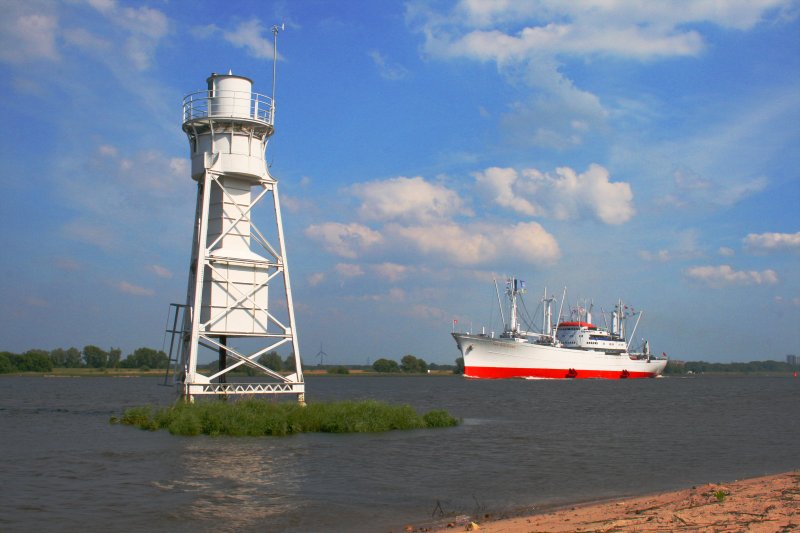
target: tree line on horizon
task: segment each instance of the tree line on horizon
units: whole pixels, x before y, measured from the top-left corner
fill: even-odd
[[[67,349],[59,348],[52,350],[32,349],[20,354],[4,351],[0,352],[0,374],[18,372],[49,372],[56,368],[132,369],[146,370],[157,369],[166,369],[170,363],[166,352],[145,347],[138,348],[123,358],[121,349],[112,347],[108,351],[94,345],[87,345],[82,350],[72,347]],[[259,357],[259,363],[275,371],[294,371],[295,366],[293,353],[283,359],[274,350]],[[198,366],[215,371],[219,363],[215,360],[205,365]],[[246,373],[254,373],[248,366],[240,371]]]
[[[32,349],[20,354],[4,351],[0,352],[0,373],[25,372],[48,372],[56,368],[90,368],[101,369],[122,368],[147,370],[152,369],[166,369],[169,363],[168,356],[162,351],[144,347],[138,348],[123,358],[121,349],[112,347],[108,351],[94,345],[87,345],[81,350],[75,347],[67,348],[57,348],[53,350]]]
[[[664,374],[671,375],[679,374],[724,373],[748,373],[771,372],[793,372],[799,368],[786,362],[770,360],[764,361],[737,362],[725,363],[716,363],[701,361],[689,361],[683,362],[669,361],[665,369]]]
[[[459,357],[456,361],[456,365],[438,365],[434,363],[429,364],[422,359],[410,354],[407,354],[401,358],[399,363],[393,359],[381,358],[375,361],[372,365],[372,369],[379,373],[426,373],[430,370],[452,370],[454,374],[459,374],[463,373],[463,358]]]
[[[50,350],[32,349],[20,354],[0,350],[0,374],[19,372],[49,372],[56,368],[133,369],[147,370],[154,369],[166,369],[170,362],[165,352],[146,347],[139,347],[123,359],[121,348],[103,349],[95,345],[87,345],[81,350],[75,347]],[[735,373],[792,372],[798,370],[798,366],[778,361],[768,360],[743,363],[714,363],[702,361],[670,361],[663,373],[670,375],[712,373]],[[455,374],[462,374],[464,370],[463,357],[456,358],[455,365],[440,365],[431,363],[408,353],[398,361],[388,358],[380,358],[370,365],[326,365],[329,373],[347,374],[352,369],[372,370],[379,373],[425,373],[429,370],[451,370]],[[294,354],[290,354],[283,358],[274,350],[259,357],[259,363],[277,372],[286,371],[295,372]],[[214,371],[219,363],[215,360],[199,367]],[[238,372],[255,375],[254,369],[244,366]],[[303,363],[304,368],[312,367]]]
[[[75,347],[50,350],[32,349],[20,354],[0,350],[0,374],[19,372],[49,372],[56,368],[132,369],[148,370],[155,369],[166,369],[169,364],[169,359],[165,352],[146,347],[138,348],[123,358],[121,349],[113,347],[105,350],[95,345],[87,345],[82,350]],[[463,358],[456,359],[455,366],[431,363],[408,353],[399,361],[387,358],[380,358],[371,365],[335,365],[330,373],[348,373],[350,368],[370,369],[380,373],[425,373],[429,370],[451,370],[456,374],[463,374]],[[258,362],[276,372],[286,371],[295,372],[295,361],[293,352],[283,358],[275,351],[270,351],[259,358]],[[215,360],[199,367],[216,371],[219,363]],[[248,374],[254,374],[253,368],[245,367],[238,371]],[[311,367],[303,363],[304,368]]]

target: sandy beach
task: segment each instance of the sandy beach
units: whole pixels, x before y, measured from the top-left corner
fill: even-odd
[[[573,532],[651,532],[682,531],[705,532],[777,532],[800,531],[800,471],[725,483],[712,483],[673,492],[572,506],[549,512],[493,521],[490,517],[484,520],[465,517],[447,524],[440,532],[465,531],[479,531],[490,533]]]

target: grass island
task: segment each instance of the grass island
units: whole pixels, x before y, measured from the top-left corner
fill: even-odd
[[[164,428],[174,435],[247,436],[283,436],[306,432],[341,433],[369,433],[400,430],[453,427],[460,422],[444,410],[433,410],[421,415],[411,405],[391,405],[373,400],[326,402],[313,402],[303,406],[293,402],[272,402],[259,399],[248,398],[237,401],[200,401],[189,403],[180,401],[169,407],[144,406],[126,409],[121,418],[112,417],[110,422],[136,426],[142,429],[154,431]]]

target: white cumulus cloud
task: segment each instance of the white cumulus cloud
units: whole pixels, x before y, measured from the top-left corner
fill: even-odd
[[[151,296],[155,294],[154,290],[143,287],[130,283],[126,281],[122,281],[116,284],[116,288],[121,292],[137,296]]]
[[[61,58],[56,43],[56,37],[59,29],[58,18],[53,13],[40,13],[28,12],[28,8],[22,3],[12,3],[4,6],[3,15],[0,19],[0,61],[16,64],[23,64],[38,60],[56,61]]]
[[[265,31],[259,19],[252,19],[240,23],[232,30],[223,32],[224,39],[237,47],[245,49],[249,55],[258,59],[272,59],[273,55],[273,40],[270,38],[268,33],[266,37],[262,34]]]
[[[642,2],[634,0],[571,2],[560,0],[465,0],[452,4],[433,4],[421,1],[407,3],[407,21],[424,37],[423,50],[428,56],[444,60],[463,59],[492,63],[517,86],[521,82],[535,89],[535,95],[512,106],[517,112],[504,117],[510,138],[528,144],[562,148],[581,143],[587,131],[571,128],[570,124],[582,124],[591,128],[600,124],[607,113],[596,96],[576,86],[563,72],[561,65],[566,61],[577,59],[595,61],[607,58],[639,62],[700,55],[705,49],[704,31],[713,26],[749,30],[761,21],[779,19],[794,8],[793,0],[733,0],[722,2],[715,0],[698,0],[677,5],[667,2]]]
[[[170,27],[169,18],[160,10],[146,6],[132,7],[121,7],[115,2],[107,1],[91,2],[94,8],[108,19],[112,25],[122,28],[125,32],[124,45],[124,51],[136,70],[143,71],[150,67],[160,41],[168,34]],[[91,35],[87,32],[73,32],[71,40],[76,44],[86,44],[94,42],[103,42],[102,38]]]
[[[521,222],[512,226],[492,224],[474,224],[464,227],[452,222],[444,222],[439,224],[408,226],[393,224],[387,226],[386,231],[394,240],[405,243],[425,255],[437,256],[455,264],[462,265],[491,264],[500,256],[521,260],[533,264],[548,264],[560,258],[560,250],[556,239],[536,222]]]
[[[469,232],[460,226],[452,222],[445,222],[438,224],[425,226],[421,225],[405,226],[397,224],[391,224],[386,227],[387,234],[396,242],[402,242],[412,247],[423,254],[440,256],[461,264],[471,264],[483,262],[486,254],[489,249],[493,252],[495,248],[491,240],[485,235],[475,232]]]
[[[626,57],[672,56],[698,53],[703,47],[702,38],[690,24],[707,23],[722,27],[748,30],[776,11],[789,10],[793,4],[791,0],[729,0],[725,2],[714,0],[698,0],[682,3],[679,8],[670,3],[629,0],[614,1],[566,2],[559,0],[502,0],[498,1],[462,0],[449,11],[437,12],[420,3],[410,3],[409,17],[420,24],[425,35],[428,52],[442,54],[468,54],[478,57],[498,59],[529,55],[542,50],[558,53],[611,54]]]
[[[169,279],[173,277],[173,273],[167,268],[157,264],[148,265],[148,269],[160,278]]]
[[[193,27],[188,32],[198,39],[210,39],[220,37],[235,47],[244,49],[248,55],[257,59],[271,60],[275,52],[273,38],[270,33],[271,27],[267,29],[257,17],[243,21],[230,28],[223,28],[214,24]],[[278,52],[277,57],[279,61],[283,59],[282,55]]]
[[[355,223],[345,224],[333,222],[314,224],[305,229],[305,235],[321,244],[329,252],[343,257],[354,258],[358,256],[367,249],[382,242],[383,238],[381,234],[361,224]]]
[[[491,232],[496,230],[500,238],[500,245],[507,242],[516,257],[535,264],[545,264],[552,263],[560,257],[560,250],[556,239],[539,224],[535,222],[521,222],[511,227],[501,226],[498,232],[496,228],[489,228]]]
[[[728,265],[721,265],[717,266],[698,266],[687,269],[685,273],[687,277],[699,281],[716,288],[732,285],[770,285],[778,283],[778,277],[775,271],[770,269],[762,271],[737,271]]]
[[[640,27],[633,24],[625,25],[608,24],[601,27],[593,27],[580,21],[565,23],[550,22],[541,26],[527,26],[515,32],[506,32],[495,29],[474,29],[461,34],[439,34],[436,39],[427,41],[427,50],[445,56],[464,57],[485,61],[490,60],[502,63],[527,60],[543,54],[564,55],[575,55],[598,54],[641,59],[676,56],[695,55],[704,48],[701,36],[694,30],[673,31],[669,28]]]
[[[760,253],[783,251],[800,251],[800,232],[795,233],[776,233],[748,234],[743,240],[744,245],[747,250],[753,252]]]
[[[359,264],[345,263],[339,263],[335,265],[334,270],[342,277],[346,277],[346,278],[363,276],[364,272],[363,268]]]
[[[405,278],[411,269],[409,266],[388,262],[375,265],[372,267],[375,273],[380,277],[388,280],[391,282],[396,282]]]
[[[479,190],[487,193],[499,206],[509,208],[521,214],[532,216],[541,215],[541,210],[534,203],[523,197],[519,190],[519,174],[514,168],[507,168],[491,167],[482,172],[474,172],[474,176]]]
[[[390,179],[357,184],[350,187],[351,193],[362,201],[358,214],[369,220],[387,220],[428,221],[445,218],[458,213],[467,214],[462,208],[462,202],[457,193],[441,185],[430,183],[421,177],[398,177]]]
[[[628,221],[634,215],[633,194],[630,185],[625,182],[611,182],[608,170],[593,163],[585,172],[579,173],[568,167],[557,168],[554,174],[544,173],[536,169],[525,169],[520,172],[507,168],[490,168],[474,174],[478,188],[489,196],[497,204],[528,216],[544,216],[562,220],[580,218],[589,214],[607,224],[620,224]]]

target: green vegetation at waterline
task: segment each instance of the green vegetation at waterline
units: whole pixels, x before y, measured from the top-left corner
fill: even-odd
[[[409,405],[394,406],[373,400],[309,403],[306,407],[292,402],[273,403],[255,399],[248,399],[240,401],[198,401],[194,403],[179,402],[170,407],[162,408],[148,406],[126,409],[121,419],[112,418],[111,422],[137,426],[147,430],[167,429],[172,434],[179,435],[282,436],[305,432],[346,433],[379,432],[402,429],[417,429],[449,427],[458,425],[459,421],[443,410],[433,410],[421,416]]]
[[[799,369],[797,365],[772,360],[743,362],[721,363],[713,363],[702,361],[676,361],[670,360],[667,365],[664,372],[665,375],[700,374],[776,374],[790,374]]]

